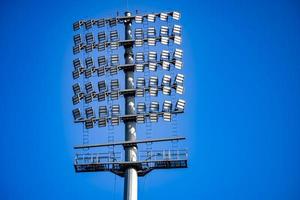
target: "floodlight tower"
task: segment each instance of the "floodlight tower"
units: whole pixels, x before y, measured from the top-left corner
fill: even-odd
[[[185,101],[181,99],[177,101],[174,109],[172,100],[164,100],[161,112],[159,108],[159,102],[157,101],[135,103],[135,97],[157,97],[159,92],[167,96],[178,94],[182,96],[184,75],[179,73],[174,77],[170,70],[180,70],[183,66],[182,57],[183,51],[176,47],[181,45],[181,26],[174,24],[171,32],[169,24],[160,26],[159,36],[154,27],[148,27],[148,22],[155,23],[155,19],[159,18],[162,22],[167,22],[170,16],[173,20],[179,20],[180,16],[179,12],[166,12],[132,16],[130,12],[125,12],[126,15],[105,19],[81,20],[73,24],[74,31],[78,31],[83,27],[90,32],[85,33],[85,42],[82,38],[80,33],[75,34],[73,52],[75,56],[83,52],[84,66],[78,57],[73,60],[74,69],[72,73],[74,80],[82,77],[86,92],[82,91],[79,82],[73,85],[74,95],[72,99],[74,105],[79,105],[84,99],[83,106],[86,117],[82,116],[79,107],[73,110],[74,123],[84,123],[83,144],[75,146],[74,149],[87,150],[76,154],[74,165],[76,172],[86,172],[109,171],[124,178],[124,200],[137,200],[138,176],[144,176],[155,169],[187,168],[187,149],[178,149],[155,151],[138,151],[138,145],[161,142],[185,140],[185,137],[177,136],[153,139],[149,138],[137,140],[136,127],[138,123],[156,123],[161,116],[166,121],[171,121],[173,116],[184,113]],[[124,123],[125,130],[124,141],[95,144],[89,144],[89,135],[88,130],[94,128],[95,123],[100,127],[120,126],[120,121]],[[134,57],[133,47],[154,46],[159,42],[165,46],[176,45],[172,57],[169,50],[163,49],[158,60],[157,52],[144,49],[144,52],[137,52]],[[125,160],[122,160],[120,154],[114,152],[102,153],[95,153],[89,150],[104,147],[114,147],[123,146],[125,153]],[[110,79],[110,88],[103,78],[106,73],[113,78],[119,71],[124,71],[125,77],[125,87],[121,91],[118,79]],[[97,118],[91,104],[94,100],[98,100],[99,104],[108,100],[110,110],[105,106],[99,105],[99,113]],[[150,76],[150,72],[155,73],[159,67],[170,74],[164,74],[160,86],[157,76]],[[118,54],[111,54],[121,46],[124,46],[124,64],[120,64]],[[119,24],[124,24],[124,40],[120,39],[118,31],[110,29]],[[119,96],[123,96],[125,101],[123,116],[120,106],[111,102],[119,99]],[[95,78],[98,83],[98,91],[95,90],[89,78]],[[93,62],[94,50],[98,50],[98,66]],[[143,24],[142,28],[135,28],[133,38],[132,23]],[[93,27],[97,28],[98,41],[94,40]],[[149,72],[135,79],[135,72],[145,72]],[[110,58],[110,63],[103,53],[106,49]],[[142,23],[147,19],[147,27]],[[109,25],[109,30],[102,30]],[[149,58],[145,61],[145,54]],[[145,81],[149,82],[147,87]],[[174,78],[173,83],[170,81]]]

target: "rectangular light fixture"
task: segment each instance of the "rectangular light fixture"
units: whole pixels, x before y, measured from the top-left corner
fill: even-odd
[[[93,48],[93,45],[91,44],[87,44],[86,46],[85,44],[85,49],[86,53],[88,53],[92,52]]]
[[[169,20],[168,19],[168,14],[166,13],[160,13],[160,20],[165,21]]]
[[[142,52],[137,52],[135,57],[136,63],[143,63],[144,61],[144,53]]]
[[[98,18],[97,23],[98,28],[101,28],[105,26],[105,19],[99,19]]]
[[[85,21],[85,27],[87,30],[91,28],[92,28],[93,22],[92,20],[89,20]]]
[[[172,102],[168,100],[165,100],[163,103],[162,113],[163,112],[171,112],[172,110]]]
[[[170,44],[169,43],[169,38],[165,36],[162,36],[160,40],[161,40],[161,44],[166,45]]]
[[[181,36],[175,35],[174,38],[174,43],[178,45],[181,45],[182,40]]]
[[[86,117],[88,119],[96,117],[94,115],[94,111],[92,107],[89,107],[85,109]]]
[[[167,86],[163,86],[162,89],[163,94],[166,95],[171,95],[171,87]]]
[[[120,114],[120,105],[112,105],[111,110],[112,117],[113,116],[119,116]]]
[[[171,12],[173,13],[171,14],[174,20],[179,20],[181,16],[179,12],[173,11],[175,12]]]
[[[182,59],[183,53],[184,52],[180,49],[176,48],[174,52],[174,56],[173,54],[174,59]]]
[[[135,66],[135,70],[138,72],[143,72],[144,70],[144,64],[136,64]]]
[[[85,84],[85,87],[86,93],[90,93],[94,92],[92,83],[90,82],[89,82]]]
[[[117,30],[112,30],[114,31],[110,31],[110,41],[113,42],[119,41],[119,37],[118,32]]]
[[[169,75],[164,75],[162,79],[162,86],[170,86],[171,84],[171,76]]]
[[[112,81],[111,79],[111,83],[110,87],[111,85],[111,90],[114,91],[120,90],[119,89],[119,80],[117,79],[113,79]]]
[[[156,71],[157,69],[157,63],[153,62],[149,62],[148,67],[149,65],[149,70],[152,71]]]
[[[158,88],[154,87],[150,87],[149,90],[150,97],[151,96],[157,96],[158,94]]]
[[[115,55],[111,55],[111,60],[110,58],[111,64],[113,66],[119,65],[119,57],[116,53]]]
[[[74,95],[76,95],[82,93],[81,90],[79,83],[75,83],[72,87],[73,89]]]
[[[98,82],[98,88],[100,93],[106,92],[107,90],[107,88],[105,80],[102,80]]]
[[[167,61],[162,61],[162,68],[165,70],[170,70],[170,63]]]
[[[145,116],[143,115],[137,115],[136,119],[137,123],[145,123]]]
[[[73,66],[75,70],[77,70],[81,68],[81,62],[79,58],[77,58],[73,60]]]
[[[143,102],[139,102],[137,105],[137,113],[140,114],[144,114],[146,111],[146,104]]]
[[[136,96],[139,97],[143,97],[145,92],[145,89],[143,88],[139,89],[136,89]]]
[[[97,45],[98,49],[99,52],[104,51],[106,47],[105,43],[100,43]]]
[[[141,88],[145,88],[145,78],[143,77],[138,77],[136,83],[136,88],[141,89]]]
[[[161,60],[167,60],[167,62],[170,58],[170,54],[168,50],[163,50],[161,53]]]
[[[158,77],[154,76],[151,76],[149,80],[149,87],[157,87],[158,85]]]
[[[80,110],[81,109],[77,108],[73,110],[72,111],[72,112],[74,120],[78,120],[82,119]]]
[[[93,100],[93,94],[85,94],[84,99],[85,99],[85,103],[91,103]]]
[[[94,42],[94,38],[93,33],[90,32],[85,35],[87,45],[88,44],[93,44]]]
[[[144,41],[141,39],[136,39],[135,42],[135,46],[139,47],[143,46]]]
[[[154,112],[158,112],[159,110],[159,103],[156,101],[151,101],[150,105],[150,109],[149,109],[151,113]]]
[[[103,31],[102,31],[98,33],[98,41],[99,43],[103,43],[107,42],[106,33]]]
[[[73,25],[73,30],[76,31],[80,29],[80,23],[81,25],[80,21],[76,21],[78,22],[74,22]]]
[[[105,67],[99,67],[97,71],[98,76],[104,76],[105,74]]]
[[[94,121],[91,119],[89,119],[85,121],[85,127],[86,129],[90,129],[94,127]]]
[[[77,34],[73,36],[73,38],[75,46],[76,46],[82,43],[81,36],[80,34]]]
[[[148,40],[147,41],[149,46],[155,46],[156,44],[156,38],[148,38]]]
[[[79,103],[80,101],[80,95],[75,95],[72,97],[72,101],[73,105],[75,105]]]
[[[107,66],[107,61],[105,57],[106,56],[99,56],[98,59],[98,64],[100,67],[103,66]]]
[[[182,74],[177,74],[175,78],[174,84],[175,83],[176,85],[180,84],[178,85],[183,85],[184,79],[184,75]]]
[[[184,87],[180,85],[176,85],[176,92],[177,94],[181,94],[182,95],[184,91]]]
[[[85,64],[87,68],[93,67],[94,66],[93,59],[92,57],[87,57],[85,60]]]
[[[171,113],[167,112],[165,112],[164,111],[163,116],[164,121],[166,121],[170,122],[171,121],[171,117],[172,117]]]
[[[111,27],[116,26],[117,22],[116,18],[112,18],[110,19],[109,20],[109,26]]]
[[[148,27],[147,32],[147,37],[150,38],[155,38],[156,36],[156,31],[155,27]]]
[[[107,118],[99,118],[98,125],[100,127],[105,127],[107,124]]]
[[[135,31],[134,36],[135,34],[135,39],[143,39],[144,38],[143,35],[143,29],[141,28],[136,28]]]
[[[148,61],[157,61],[157,52],[153,51],[149,51],[148,56]]]
[[[182,69],[183,65],[182,61],[178,60],[177,61],[176,59],[174,64],[175,68],[180,69]]]
[[[135,16],[135,22],[138,23],[142,23],[143,21],[143,16],[137,16],[139,15]]]
[[[173,32],[172,30],[173,34],[173,35],[177,35],[181,36],[182,29],[180,25],[176,25],[176,23],[173,27]]]
[[[169,30],[168,26],[161,26],[160,31],[160,36],[169,36]]]
[[[147,17],[148,22],[155,22],[155,17],[157,17],[153,14],[148,14]]]
[[[181,99],[180,99],[176,102],[176,106],[175,110],[178,111],[184,111],[185,103],[185,101]]]

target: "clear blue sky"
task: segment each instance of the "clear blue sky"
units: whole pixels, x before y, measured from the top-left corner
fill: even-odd
[[[144,12],[178,10],[183,14],[182,22],[184,30],[185,69],[187,90],[186,99],[188,103],[185,118],[182,118],[181,129],[189,139],[188,146],[190,150],[190,166],[187,170],[157,171],[140,180],[139,197],[144,200],[157,199],[254,200],[300,199],[300,123],[299,100],[300,94],[300,2],[290,0],[214,1],[166,1],[137,1],[129,0],[131,10],[137,9]],[[126,1],[88,1],[23,1],[1,1],[0,11],[1,91],[1,122],[0,147],[1,151],[0,180],[0,191],[1,199],[45,199],[122,199],[122,179],[109,173],[75,174],[72,164],[74,140],[80,133],[72,122],[71,109],[71,71],[72,23],[81,18],[114,16],[117,11],[123,12],[126,8]]]

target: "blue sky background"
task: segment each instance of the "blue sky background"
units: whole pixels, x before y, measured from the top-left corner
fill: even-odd
[[[129,0],[131,10],[146,12],[177,10],[183,14],[185,63],[187,110],[180,129],[188,138],[187,145],[190,151],[190,167],[185,170],[156,171],[140,179],[139,192],[140,199],[204,199],[208,200],[223,199],[273,199],[300,199],[300,145],[299,109],[300,85],[300,7],[297,1],[258,0],[246,1],[137,1]],[[126,9],[126,1],[63,1],[12,1],[1,1],[0,11],[1,97],[1,122],[0,147],[1,151],[0,180],[0,191],[1,199],[121,199],[123,190],[122,179],[109,173],[75,174],[72,166],[74,153],[72,147],[76,138],[80,137],[80,129],[72,123],[71,109],[72,23],[80,18],[103,17],[114,16],[117,11],[122,12]]]

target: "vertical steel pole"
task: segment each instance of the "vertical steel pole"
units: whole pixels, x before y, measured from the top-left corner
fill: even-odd
[[[128,167],[125,172],[124,185],[124,200],[137,200],[137,193],[138,177],[137,170],[132,167]],[[125,124],[125,141],[136,141],[136,121],[126,121]],[[134,95],[125,96],[125,114],[135,114],[135,99]],[[134,89],[134,68],[125,71],[125,89]],[[130,147],[125,147],[125,161],[137,161],[137,146],[132,146]],[[125,64],[133,64],[133,50],[132,52],[133,44],[123,46],[125,49],[124,59],[125,57]],[[132,31],[131,24],[132,26],[131,20],[125,20],[125,40],[132,40]],[[131,12],[125,12],[125,16],[131,16]]]

